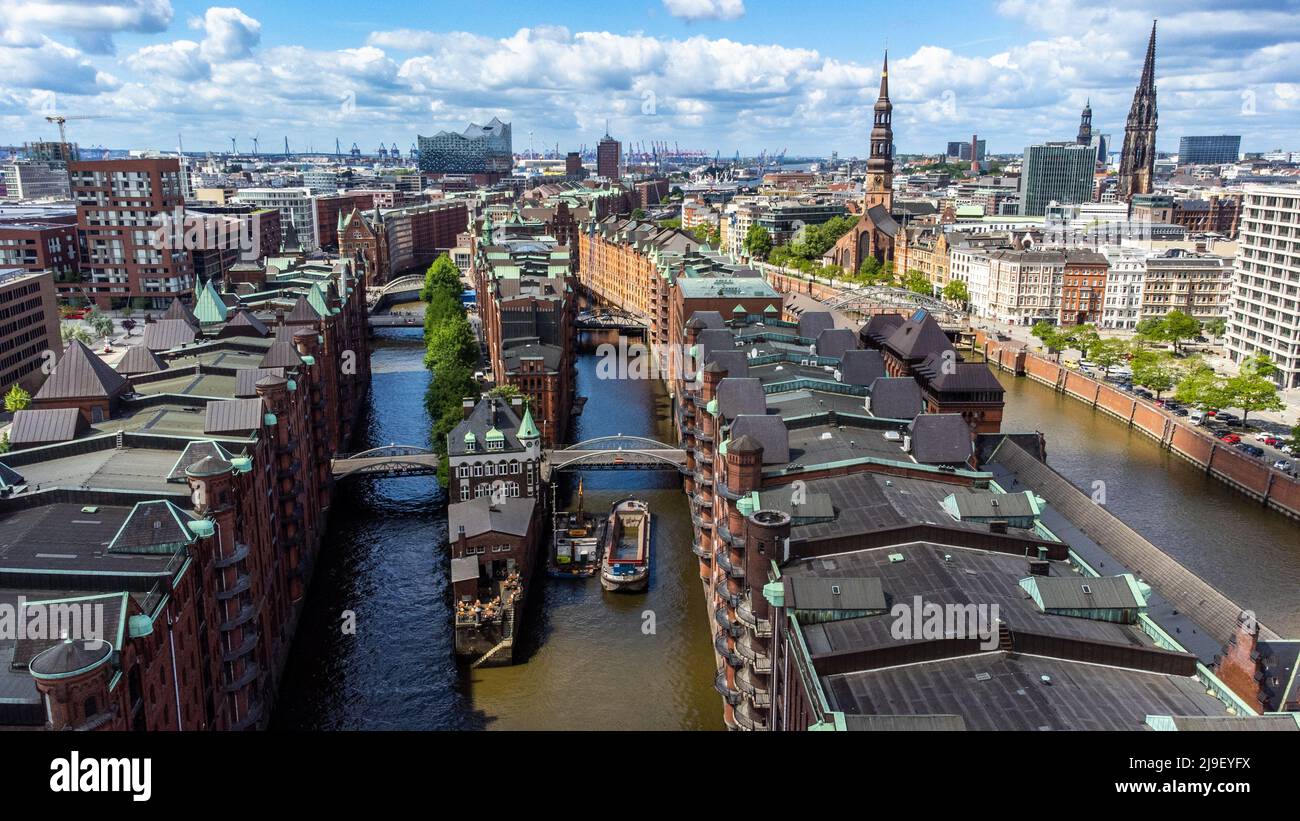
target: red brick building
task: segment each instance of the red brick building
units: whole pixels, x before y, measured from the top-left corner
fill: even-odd
[[[1064,270],[1061,305],[1059,324],[1064,326],[1101,322],[1109,263],[1105,255],[1090,251],[1071,251],[1066,254]]]
[[[0,219],[0,269],[19,268],[29,271],[53,271],[56,290],[61,297],[80,293],[80,254],[77,233],[77,216],[70,214],[27,219],[23,218]]]

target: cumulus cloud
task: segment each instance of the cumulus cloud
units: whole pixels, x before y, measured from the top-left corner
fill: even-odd
[[[167,77],[190,81],[204,79],[210,76],[210,66],[201,53],[201,45],[191,40],[179,40],[171,43],[145,46],[126,58],[127,65],[144,76]]]
[[[52,0],[44,2],[37,0],[6,0],[3,26],[13,32],[68,33],[82,50],[97,53],[111,53],[114,49],[113,36],[121,32],[154,33],[164,31],[171,23],[173,11],[169,0]]]
[[[731,20],[741,18],[745,13],[744,0],[663,0],[664,8],[673,16],[688,20],[715,19]]]
[[[43,36],[35,46],[0,46],[0,79],[9,89],[0,87],[0,94],[7,90],[22,89],[84,95],[110,91],[118,87],[118,81],[111,75],[99,70],[78,51]]]
[[[203,57],[209,61],[239,59],[248,56],[261,37],[261,23],[235,7],[209,7],[202,18],[194,18],[189,21],[190,28],[205,32],[201,45]]]

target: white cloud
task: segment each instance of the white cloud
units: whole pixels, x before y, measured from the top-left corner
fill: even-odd
[[[0,81],[11,90],[36,90],[72,94],[95,94],[113,90],[119,84],[112,75],[99,70],[77,50],[42,36],[38,43],[31,47],[0,45]],[[0,92],[7,90],[0,85]]]
[[[205,36],[201,44],[203,56],[209,61],[239,59],[249,55],[253,47],[261,41],[261,23],[235,7],[209,7],[202,18],[194,18],[189,21],[190,28],[204,31]]]
[[[145,76],[156,76],[169,77],[184,80],[196,80],[208,78],[211,72],[208,62],[202,57],[200,44],[191,40],[181,40],[170,43],[146,46],[140,49],[126,58],[127,66]]]
[[[3,27],[16,32],[69,33],[83,50],[99,53],[111,53],[113,49],[113,36],[120,32],[156,33],[165,30],[171,23],[173,11],[169,0],[54,0],[47,2],[32,0],[6,0]]]
[[[688,20],[714,19],[723,20],[731,20],[741,18],[745,13],[744,0],[663,0],[663,4],[670,15]]]

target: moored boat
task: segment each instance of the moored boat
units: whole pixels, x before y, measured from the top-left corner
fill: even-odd
[[[575,511],[554,511],[553,516],[553,525],[547,569],[548,575],[558,578],[590,578],[600,566],[601,545],[596,517],[583,509],[583,486],[580,478],[578,490],[578,505]]]
[[[613,504],[606,527],[604,553],[601,563],[601,584],[607,591],[640,592],[647,589],[650,569],[650,540],[651,516],[647,502],[639,499],[625,499]]]

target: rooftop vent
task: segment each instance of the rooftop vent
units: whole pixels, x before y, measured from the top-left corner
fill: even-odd
[[[991,674],[984,672],[976,673],[974,677],[976,681],[990,681],[992,678]]]

